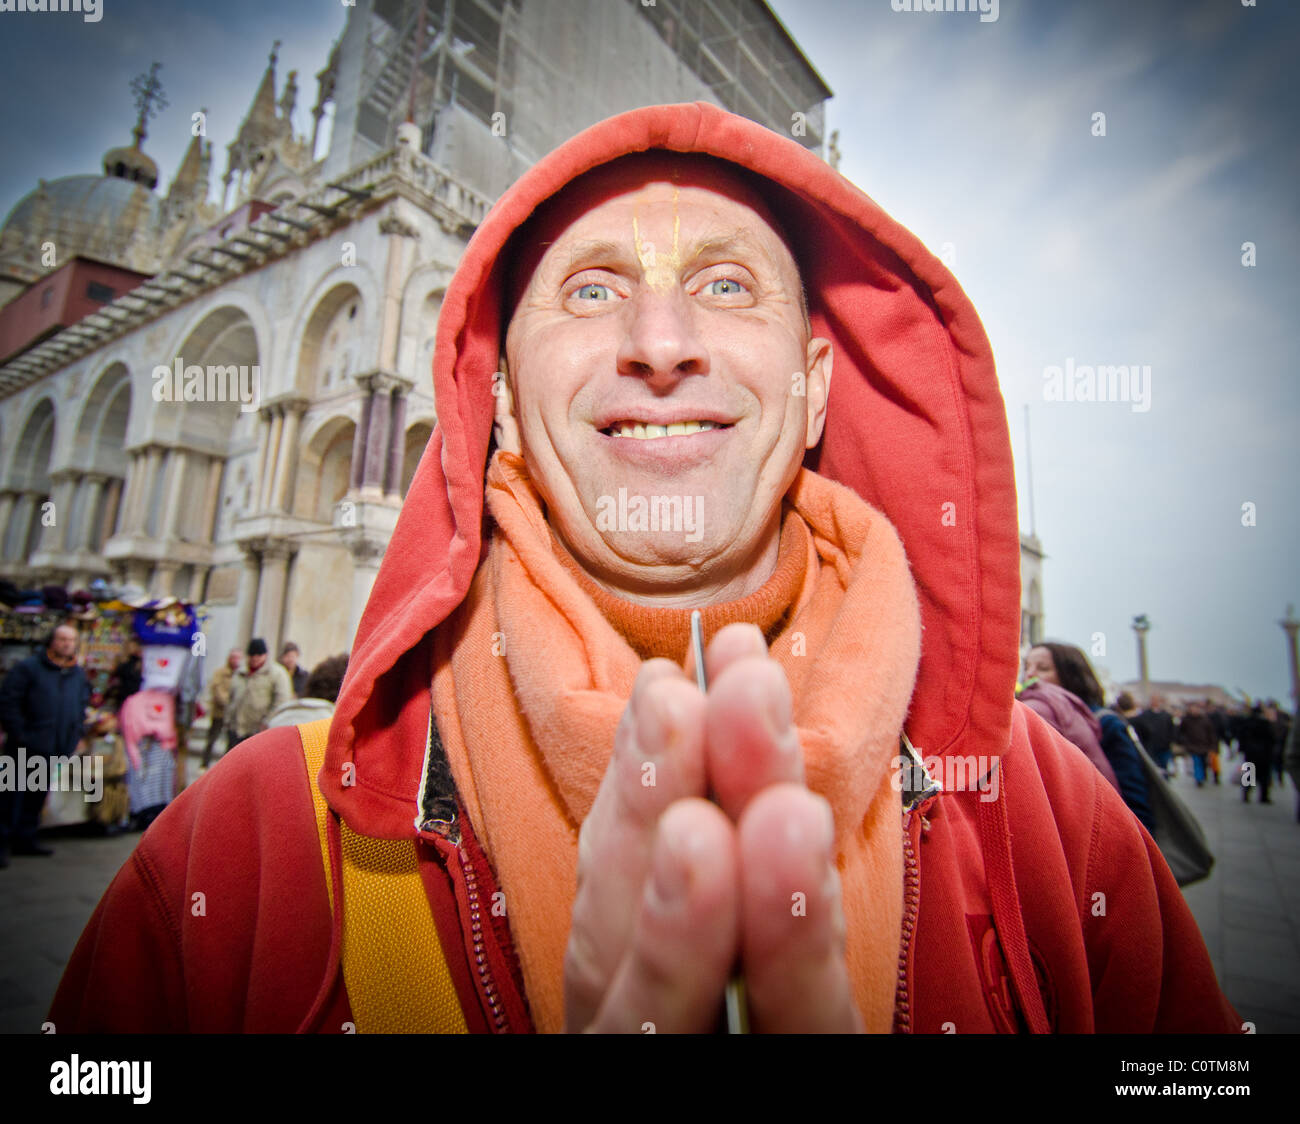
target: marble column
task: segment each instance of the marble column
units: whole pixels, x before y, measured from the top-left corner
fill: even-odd
[[[373,392],[365,452],[362,490],[382,493],[385,473],[389,457],[388,444],[391,398],[387,381],[383,376],[372,376]]]
[[[374,397],[374,393],[366,380],[359,380],[365,396],[362,403],[360,419],[355,429],[350,472],[350,491],[357,491],[362,487],[366,455],[366,446]]]
[[[259,448],[255,481],[256,487],[253,497],[253,504],[254,512],[261,509],[260,499],[263,481],[268,471],[268,456],[270,443],[271,417],[273,412],[270,407],[264,407],[259,410]]]
[[[266,464],[258,484],[258,509],[263,512],[271,507],[272,501],[275,467],[279,457],[284,420],[283,409],[279,405],[271,407],[272,415],[270,432],[268,440]]]
[[[54,523],[46,525],[45,510],[41,510],[41,520],[35,549],[46,553],[57,553],[63,550],[70,537],[69,522],[72,516],[73,500],[77,482],[76,473],[69,470],[52,474],[51,479],[54,486],[51,497],[53,507],[50,513]]]
[[[210,566],[199,564],[194,567],[193,574],[188,592],[188,600],[196,604],[200,603],[204,597],[206,581],[211,569]]]
[[[160,512],[156,512],[152,507],[153,485],[158,478],[162,466],[164,451],[160,446],[151,446],[145,454],[141,492],[141,509],[138,530],[147,537],[155,537],[158,532]],[[165,496],[165,489],[161,495]]]
[[[260,561],[254,549],[245,546],[244,561],[238,595],[238,625],[237,642],[240,647],[244,647],[254,634],[253,630],[257,623],[255,614],[257,605],[260,573]]]
[[[351,601],[349,609],[348,644],[351,648],[361,616],[369,598],[385,549],[385,543],[363,531],[359,531],[347,541],[353,562]]]
[[[98,553],[102,552],[104,543],[115,533],[115,527],[122,504],[124,481],[120,478],[109,479],[103,514],[98,530],[88,548],[93,552]]]
[[[273,659],[282,638],[288,570],[291,549],[288,543],[280,541],[268,541],[262,548],[261,579],[257,602],[256,628],[267,643]]]
[[[181,562],[169,561],[158,561],[155,566],[152,587],[150,591],[151,595],[158,598],[177,595],[176,584],[176,578],[182,567]]]
[[[133,450],[128,453],[129,463],[122,502],[121,531],[125,533],[134,532],[138,527],[138,512],[140,505],[140,494],[143,477],[143,463],[140,451]]]
[[[163,541],[177,539],[180,525],[182,487],[187,466],[188,453],[178,448],[167,450],[167,457],[162,498],[162,517],[160,521],[158,536]]]
[[[11,561],[27,562],[27,541],[31,526],[34,510],[39,494],[29,490],[23,490],[18,493],[11,518],[10,531],[6,538],[6,557]]]
[[[284,422],[279,454],[274,475],[272,509],[287,513],[292,499],[292,487],[297,464],[299,424],[307,402],[300,400],[282,403]]]
[[[103,474],[93,473],[86,476],[86,493],[81,514],[81,525],[77,530],[75,539],[67,544],[68,549],[91,552],[97,550],[96,539],[97,518],[102,519],[103,511],[102,506],[107,479]]]
[[[220,487],[225,465],[221,458],[213,457],[209,459],[206,491],[197,538],[199,542],[216,543],[216,521],[220,492]]]
[[[392,410],[390,426],[389,456],[384,490],[387,495],[400,497],[405,456],[405,419],[407,400],[405,388],[398,387],[392,391]]]
[[[9,535],[10,522],[14,513],[17,494],[11,490],[0,491],[0,560],[7,558],[6,548]]]

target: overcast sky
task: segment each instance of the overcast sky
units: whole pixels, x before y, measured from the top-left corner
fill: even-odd
[[[1119,681],[1137,674],[1131,618],[1147,612],[1152,677],[1211,683],[1283,699],[1289,690],[1283,633],[1275,623],[1300,595],[1300,508],[1296,496],[1300,386],[1292,329],[1300,306],[1300,116],[1294,96],[1300,5],[1274,0],[1245,8],[1236,0],[1001,0],[996,21],[971,13],[894,12],[890,0],[776,0],[774,7],[833,90],[828,125],[840,131],[841,170],[951,262],[989,331],[1006,397],[1018,467],[1022,528],[1029,529],[1024,407],[1032,423],[1035,528],[1047,552],[1044,580],[1048,634],[1088,648],[1103,633],[1107,655],[1094,660]],[[44,178],[98,171],[104,149],[129,142],[135,116],[128,82],[157,58],[170,106],[151,125],[145,148],[159,164],[164,192],[189,140],[190,113],[206,105],[217,187],[229,143],[256,89],[273,39],[282,39],[278,76],[298,70],[297,131],[310,132],[315,79],[347,14],[338,0],[230,0],[222,4],[105,0],[103,20],[90,25],[74,14],[0,14],[0,68],[9,106],[0,119],[0,216]],[[1150,367],[1149,402],[1102,403],[1047,401],[1045,371],[1069,365]],[[1257,265],[1242,266],[1244,242],[1256,244]],[[1105,113],[1105,136],[1094,136],[1096,113]]]

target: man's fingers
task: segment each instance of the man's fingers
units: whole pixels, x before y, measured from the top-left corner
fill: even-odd
[[[786,784],[771,787],[753,798],[739,825],[741,904],[741,954],[752,1026],[756,1032],[860,1032],[864,1027],[854,1002],[844,954],[844,927],[840,883],[833,859],[829,804],[800,785]]]
[[[732,623],[719,630],[709,643],[706,651],[705,664],[709,684],[714,684],[727,668],[739,660],[749,658],[763,658],[769,654],[761,629],[750,623]]]
[[[570,1023],[585,1025],[595,1016],[630,939],[634,919],[650,865],[651,849],[660,815],[677,799],[704,794],[703,698],[670,661],[655,660],[644,665],[617,731],[612,758],[592,808],[579,833],[578,886],[565,965],[566,1006]]]
[[[737,943],[738,879],[735,829],[714,805],[699,798],[675,802],[661,818],[654,840],[651,868],[638,907],[629,946],[595,1019],[587,1026],[570,1022],[570,1029],[612,1032],[704,1033],[712,1029],[718,1020],[724,989],[733,967]]]
[[[802,783],[804,776],[802,754],[792,720],[792,695],[782,667],[765,656],[741,658],[730,664],[717,680],[710,683],[706,724],[708,778],[718,802],[733,821],[738,822],[748,802],[761,790],[774,783]]]

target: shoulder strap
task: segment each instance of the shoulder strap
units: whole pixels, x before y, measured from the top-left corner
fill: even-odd
[[[386,840],[357,835],[339,818],[343,906],[342,964],[345,985],[358,1031],[365,1033],[467,1033],[467,1027],[442,949],[420,875],[414,840]],[[328,840],[329,809],[316,781],[325,757],[330,718],[298,726],[311,790],[331,907],[334,900]]]

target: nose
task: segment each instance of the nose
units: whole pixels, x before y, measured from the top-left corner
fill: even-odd
[[[709,369],[708,351],[696,329],[687,296],[674,285],[670,291],[659,291],[648,287],[637,293],[629,302],[627,331],[616,357],[619,374],[642,378],[653,390],[664,392],[671,390],[683,377],[707,374]]]

